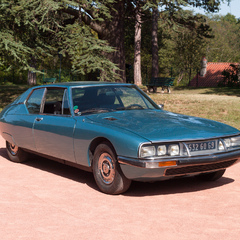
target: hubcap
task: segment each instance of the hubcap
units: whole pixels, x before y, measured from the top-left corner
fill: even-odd
[[[14,156],[16,155],[18,151],[18,147],[16,145],[9,143],[8,145],[10,153]]]
[[[104,183],[109,184],[110,184],[114,181],[115,173],[115,167],[113,161],[111,157],[108,153],[104,153],[100,155],[98,165],[99,172],[102,179]]]

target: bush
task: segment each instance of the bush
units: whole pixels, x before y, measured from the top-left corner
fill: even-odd
[[[6,71],[0,70],[0,83],[1,85],[5,85],[10,83],[15,84],[26,84],[27,80],[27,71],[21,71],[12,69],[11,71]]]
[[[219,84],[220,86],[235,87],[240,87],[240,77],[239,68],[239,64],[231,64],[229,69],[224,70],[222,74],[224,78],[224,80]]]

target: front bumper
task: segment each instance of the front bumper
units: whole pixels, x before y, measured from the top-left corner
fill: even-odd
[[[216,154],[197,156],[180,157],[156,159],[149,160],[143,159],[136,159],[123,157],[119,156],[118,161],[123,173],[127,178],[136,180],[145,181],[151,181],[155,180],[168,179],[179,176],[190,175],[194,175],[206,172],[219,171],[217,170],[225,169],[235,164],[240,161],[240,150],[236,150],[238,151],[227,152]],[[161,164],[158,163],[169,161],[177,162],[175,166],[171,166],[159,167]]]

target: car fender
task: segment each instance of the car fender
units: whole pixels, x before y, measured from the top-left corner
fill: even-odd
[[[129,156],[133,158],[138,158],[138,149],[142,142],[148,142],[148,140],[139,136],[139,135],[133,133],[133,132],[112,126],[106,125],[99,123],[93,122],[89,120],[84,117],[78,117],[78,119],[74,133],[74,149],[76,162],[82,165],[87,166],[91,166],[91,157],[89,154],[91,146],[94,141],[99,141],[96,139],[102,139],[103,141],[107,141],[111,143],[118,157],[119,156]]]

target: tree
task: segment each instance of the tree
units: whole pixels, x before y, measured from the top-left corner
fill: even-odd
[[[118,67],[118,70],[114,69],[113,71],[119,75],[120,75],[120,81],[126,81],[125,69],[124,40],[124,13],[125,1],[123,0],[117,1],[110,0],[106,1],[88,1],[83,4],[79,4],[79,6],[69,6],[62,11],[69,14],[75,17],[75,19],[79,19],[87,25],[98,34],[99,39],[106,41],[110,46],[114,48],[114,51],[108,52],[103,52],[108,59]],[[74,2],[77,4],[77,1]]]
[[[0,64],[7,66],[9,70],[15,65],[22,66],[23,69],[29,69],[32,73],[36,72],[35,66],[43,63],[47,57],[54,58],[57,54],[59,48],[61,48],[63,54],[73,61],[73,65],[77,71],[86,72],[104,69],[105,75],[105,79],[115,76],[114,71],[117,67],[109,61],[103,53],[110,54],[114,50],[107,45],[106,41],[101,40],[85,25],[81,24],[81,20],[75,16],[67,14],[64,11],[69,8],[69,1],[37,0],[26,1],[22,0],[9,1],[1,0],[0,11],[0,23],[1,27],[0,36]],[[108,10],[103,7],[101,9],[101,15],[108,16]],[[76,62],[76,57],[81,58],[81,61]],[[78,1],[72,1],[71,4],[78,4]],[[79,38],[77,40],[77,33],[81,33]],[[77,44],[78,50],[74,50]],[[89,48],[89,43],[91,44]]]
[[[198,22],[192,23],[192,28],[183,28],[181,32],[178,33],[175,37],[175,45],[174,49],[175,57],[175,66],[178,70],[179,74],[178,81],[178,84],[182,79],[185,73],[188,75],[188,83],[191,79],[193,71],[197,72],[199,69],[199,63],[202,57],[206,55],[206,51],[209,40],[207,39],[212,39],[213,37],[211,28],[207,25],[204,17],[198,14]],[[192,19],[194,19],[194,15],[192,15]],[[192,14],[190,11],[188,14]]]
[[[168,1],[164,0],[153,0],[151,1],[147,1],[146,5],[152,8],[152,77],[158,77],[159,72],[158,53],[158,38],[157,40],[158,16],[159,16],[158,12],[159,6],[162,10],[162,17],[161,19],[168,23],[174,29],[185,27],[191,30],[195,28],[195,23],[202,19],[197,16],[193,16],[188,14],[188,12],[183,10],[183,7],[186,6],[203,7],[202,8],[209,12],[213,12],[217,11],[220,4],[222,0],[209,1],[201,0],[189,1],[185,0],[172,0]]]
[[[225,16],[217,16],[211,17],[207,19],[207,23],[211,26],[213,32],[214,38],[209,42],[207,50],[207,55],[208,61],[215,62],[232,62],[232,63],[240,61],[240,48],[239,39],[240,35],[239,33],[240,27],[235,16],[231,15],[230,13]]]
[[[222,74],[224,78],[223,82],[221,84],[222,86],[235,87],[239,87],[240,85],[240,73],[239,64],[231,64],[229,68],[224,70]]]
[[[156,4],[156,0],[153,1],[153,2],[156,6],[153,7],[152,14],[152,77],[154,78],[158,77],[159,71],[158,51],[158,16],[159,12],[158,11],[158,7]]]
[[[62,48],[61,53],[70,60],[75,70],[84,73],[91,71],[101,70],[101,79],[110,80],[126,81],[125,70],[125,52],[124,37],[125,31],[124,22],[126,6],[135,2],[123,0],[116,1],[112,0],[106,0],[102,1],[98,0],[60,0],[32,0],[28,1],[22,0],[1,0],[0,11],[0,21],[1,25],[0,40],[0,54],[1,64],[10,65],[17,64],[34,71],[35,66],[30,63],[42,64],[46,58],[55,56],[59,48]],[[183,6],[190,5],[204,8],[207,11],[213,12],[217,10],[219,5],[222,0],[197,0],[193,1],[185,0],[138,0],[144,5],[144,9],[152,9],[158,5],[165,14],[167,22],[174,27],[176,22],[178,24],[189,25],[185,17],[180,15]],[[115,78],[117,74],[121,77],[119,79]]]
[[[141,32],[142,28],[141,11],[141,5],[140,1],[138,1],[136,2],[135,15],[136,16],[135,23],[135,27],[134,48],[134,83],[137,85],[142,85],[141,65]]]
[[[126,81],[125,70],[125,63],[124,40],[124,28],[123,21],[125,14],[125,7],[129,1],[119,0],[121,1],[109,2],[105,5],[111,10],[109,12],[111,16],[111,21],[108,20],[103,23],[99,21],[95,21],[96,9],[98,12],[98,8],[94,8],[96,3],[100,3],[98,1],[94,1],[94,5],[90,0],[90,4],[82,5],[83,9],[88,13],[86,14],[81,14],[81,19],[93,29],[97,32],[101,40],[102,39],[107,40],[110,46],[115,47],[116,51],[108,56],[108,57],[112,62],[116,63],[120,70],[118,73],[120,74],[122,81]],[[155,31],[156,33],[157,19],[157,13],[156,15],[157,9],[156,4],[164,8],[164,11],[168,12],[168,21],[172,23],[176,22],[182,24],[188,25],[188,19],[184,16],[181,18],[176,18],[175,16],[180,10],[181,12],[183,6],[190,5],[198,7],[201,7],[207,11],[213,12],[217,11],[220,4],[222,0],[208,0],[210,1],[202,0],[189,1],[187,0],[147,0],[137,1],[143,3],[145,9],[152,8],[154,13],[153,16],[154,16],[153,21],[154,22],[153,29],[154,46],[153,50],[154,54],[153,63],[152,69],[157,72],[153,72],[154,76],[158,75],[157,71],[158,67],[157,58],[158,51],[156,51],[157,47],[157,41]],[[136,1],[131,1],[133,3]]]

